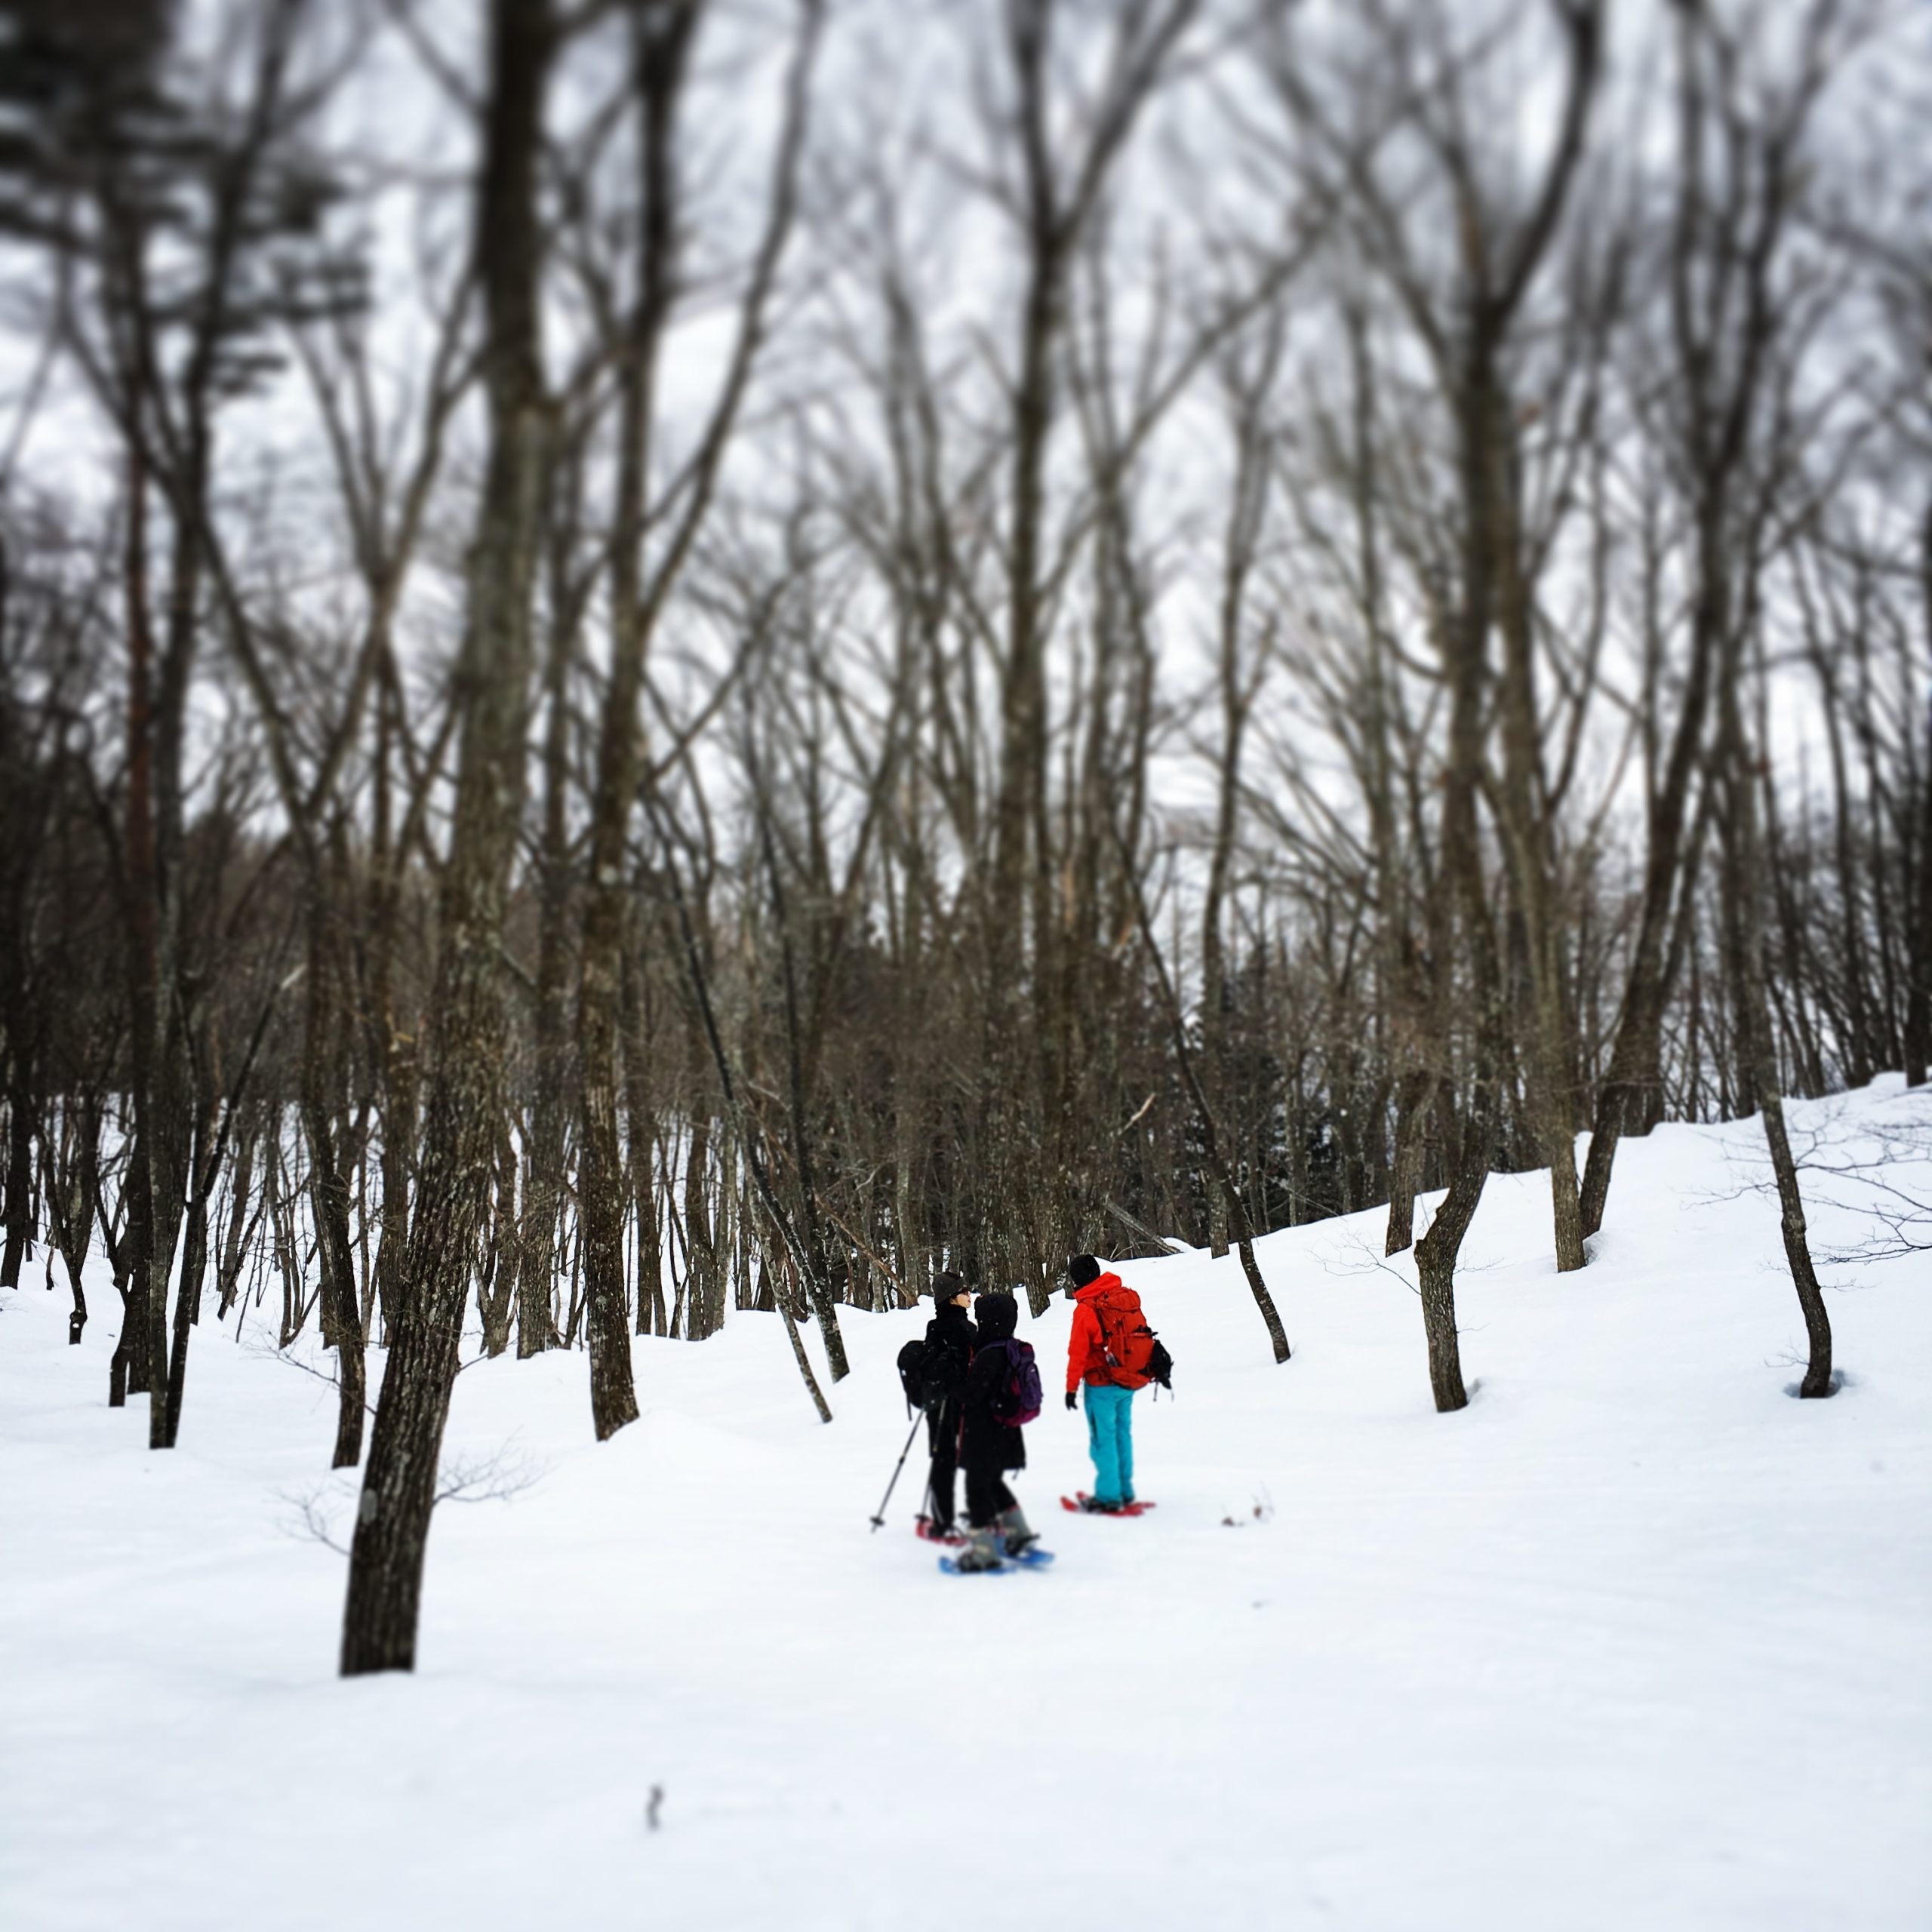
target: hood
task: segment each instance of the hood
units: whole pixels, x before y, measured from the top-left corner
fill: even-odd
[[[1072,1299],[1077,1303],[1088,1303],[1124,1285],[1118,1273],[1109,1270],[1102,1273],[1094,1281],[1072,1292]]]
[[[980,1294],[975,1303],[974,1312],[980,1346],[1011,1338],[1016,1331],[1018,1309],[1015,1298],[1011,1294],[998,1291]]]

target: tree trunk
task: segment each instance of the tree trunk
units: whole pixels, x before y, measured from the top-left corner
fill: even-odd
[[[337,998],[321,880],[312,881],[301,1108],[309,1152],[310,1192],[321,1274],[325,1337],[337,1355],[338,1417],[331,1468],[353,1468],[360,1460],[366,1403],[366,1362],[350,1231],[348,1180],[332,1115],[342,1100],[341,1088],[328,1077],[336,1062],[339,1029],[346,1022]]]
[[[225,1319],[238,1292],[245,1244],[250,1228],[249,1204],[253,1168],[258,1136],[245,1129],[231,1171],[229,1213],[224,1244],[217,1271],[217,1319]],[[259,1206],[254,1218],[259,1222]]]
[[[30,1257],[36,1232],[33,1216],[32,1155],[34,1110],[30,1101],[26,1060],[17,1043],[10,1041],[10,1056],[14,1064],[15,1080],[8,1098],[9,1134],[4,1211],[7,1231],[4,1257],[0,1257],[0,1287],[17,1287],[22,1266]]]
[[[1417,1244],[1416,1251],[1431,1389],[1438,1412],[1451,1413],[1466,1406],[1468,1399],[1463,1379],[1454,1297],[1455,1251],[1430,1239],[1437,1230],[1433,1223],[1429,1234]]]
[[[1547,812],[1534,669],[1534,586],[1527,572],[1512,408],[1500,387],[1481,392],[1487,407],[1474,414],[1473,433],[1481,438],[1477,457],[1494,494],[1499,628],[1503,644],[1500,713],[1504,764],[1500,787],[1503,848],[1510,866],[1521,921],[1530,1021],[1527,1044],[1527,1109],[1531,1134],[1550,1177],[1555,1260],[1558,1272],[1581,1270],[1586,1261],[1575,1155],[1575,1098],[1569,1078],[1574,1035],[1559,909],[1555,903],[1555,829]]]
[[[155,1131],[153,1057],[155,1033],[158,880],[155,849],[152,700],[152,643],[147,605],[146,479],[138,451],[131,450],[127,540],[127,597],[128,646],[128,757],[125,881],[129,940],[131,1051],[134,1134],[122,1189],[128,1201],[125,1238],[132,1244],[115,1281],[123,1300],[124,1321],[110,1367],[110,1407],[152,1386],[160,1365],[152,1358],[147,1258],[153,1223],[150,1142]]]
[[[639,97],[638,281],[620,352],[616,496],[611,541],[612,660],[600,723],[590,813],[578,998],[580,1114],[577,1208],[588,1320],[593,1426],[598,1440],[605,1439],[638,1416],[623,1290],[623,1230],[625,1204],[617,1092],[621,959],[629,828],[638,792],[644,674],[657,604],[643,592],[641,567],[657,358],[671,298],[678,231],[674,141],[677,111],[697,10],[684,8],[650,17],[635,35],[635,82]]]
[[[80,1134],[91,1133],[97,1146],[97,1119],[89,1102],[79,1103],[84,1124],[77,1131],[72,1118],[72,1103],[63,1103],[57,1145],[60,1152],[48,1167],[47,1197],[50,1232],[61,1254],[69,1279],[73,1306],[69,1315],[69,1346],[79,1345],[89,1316],[82,1280],[96,1211],[92,1191],[95,1159],[75,1143]]]
[[[190,1331],[198,1323],[208,1256],[208,1192],[217,1162],[206,1161],[198,1137],[195,1159],[197,1186],[188,1211],[180,1278],[176,1297],[173,1334],[167,1380],[165,1420],[166,1446],[173,1447],[177,1441],[185,1389],[185,1377]],[[212,1122],[204,1119],[205,1132]]]
[[[640,973],[635,964],[626,961],[622,979],[622,1045],[628,1140],[628,1164],[633,1212],[637,1223],[638,1270],[634,1327],[638,1334],[663,1334],[666,1327],[663,1287],[663,1231],[654,1180],[654,1161],[659,1129],[651,1101],[646,1018]]]
[[[1432,1391],[1438,1413],[1447,1413],[1466,1407],[1468,1398],[1463,1379],[1454,1294],[1454,1275],[1461,1246],[1484,1192],[1495,1140],[1491,1102],[1479,1088],[1465,1108],[1460,1108],[1446,1086],[1438,1088],[1436,1100],[1452,1164],[1447,1194],[1415,1248]]]
[[[397,1312],[352,1544],[341,1661],[344,1675],[414,1666],[423,1577],[443,1432],[458,1359],[466,1292],[488,1205],[506,1091],[500,947],[522,798],[531,600],[546,422],[539,335],[542,251],[537,180],[555,34],[548,0],[492,0],[491,75],[475,245],[488,328],[483,364],[491,432],[483,499],[470,565],[468,623],[456,678],[461,727],[454,819],[440,907],[441,946],[430,1034],[421,1176]]]
[[[158,1112],[170,1129],[150,1139],[149,1193],[152,1215],[146,1254],[146,1278],[144,1286],[143,1315],[148,1328],[147,1359],[149,1386],[149,1448],[173,1447],[169,1430],[168,1297],[186,1204],[189,1165],[173,1131],[180,1114],[169,1082],[164,1082]]]
[[[1924,1084],[1932,1056],[1932,713],[1928,713],[1924,762],[1921,769],[1918,817],[1917,862],[1913,876],[1912,911],[1904,1033],[1905,1077],[1909,1088]],[[1932,657],[1932,501],[1928,501],[1921,528],[1920,552],[1921,595],[1928,657]]]
[[[1435,1084],[1433,1075],[1419,1071],[1404,1078],[1398,1102],[1395,1152],[1390,1175],[1389,1212],[1385,1242],[1385,1255],[1390,1256],[1408,1250],[1414,1243],[1414,1198],[1420,1188]]]
[[[494,1186],[485,1259],[477,1287],[477,1301],[485,1357],[494,1360],[507,1352],[510,1340],[514,1300],[518,1278],[518,1188],[519,1165],[508,1118],[500,1127],[494,1171]]]
[[[570,626],[556,620],[549,651],[543,835],[540,875],[540,926],[536,993],[534,1084],[525,1151],[522,1208],[516,1242],[517,1353],[522,1360],[557,1345],[552,1309],[565,1157],[565,1069],[568,1030],[565,995],[567,921],[569,912],[569,846],[568,821]]]
[[[1737,685],[1741,667],[1734,663],[1721,700],[1718,752],[1724,783],[1724,842],[1727,928],[1737,1020],[1740,1081],[1761,1115],[1779,1201],[1783,1244],[1807,1334],[1808,1361],[1798,1392],[1804,1398],[1823,1398],[1835,1393],[1831,1324],[1809,1251],[1803,1202],[1784,1118],[1767,985],[1763,898],[1766,887],[1756,820],[1757,785],[1743,732]]]

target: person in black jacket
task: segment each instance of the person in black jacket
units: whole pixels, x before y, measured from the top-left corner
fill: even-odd
[[[934,1280],[935,1315],[927,1327],[921,1370],[931,1460],[928,1491],[930,1515],[921,1519],[921,1534],[935,1541],[955,1538],[955,1471],[958,1460],[962,1401],[977,1339],[974,1324],[968,1315],[970,1294],[961,1275],[948,1270]]]
[[[968,1546],[958,1561],[962,1571],[998,1567],[1002,1538],[1007,1553],[1017,1556],[1038,1540],[1004,1478],[1005,1473],[1025,1468],[1026,1458],[1023,1432],[998,1414],[995,1401],[1008,1381],[1011,1364],[1004,1343],[1014,1337],[1018,1304],[1011,1294],[981,1294],[973,1306],[977,1327],[977,1350],[968,1376],[964,1396],[961,1447],[970,1531]]]

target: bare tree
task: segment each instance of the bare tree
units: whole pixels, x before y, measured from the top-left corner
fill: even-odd
[[[765,333],[767,310],[789,231],[820,6],[806,0],[789,74],[762,233],[739,308],[734,346],[697,448],[672,504],[647,504],[645,466],[657,424],[658,362],[676,288],[675,254],[683,226],[675,146],[678,116],[691,42],[701,10],[697,5],[636,10],[632,29],[639,125],[635,290],[620,354],[619,478],[611,540],[613,654],[592,795],[577,1027],[583,1102],[579,1195],[583,1220],[594,1426],[600,1440],[636,1417],[623,1288],[622,1229],[626,1209],[617,1104],[620,943],[624,930],[625,847],[639,780],[639,703],[648,644],[709,510],[717,476]],[[818,1309],[835,1380],[848,1370],[829,1304]],[[669,532],[647,577],[642,552],[648,522],[666,520]]]
[[[490,14],[490,81],[475,221],[475,258],[486,333],[481,369],[489,418],[489,459],[470,564],[467,620],[452,700],[460,721],[455,804],[441,894],[438,977],[430,1022],[420,1180],[401,1288],[352,1546],[341,1663],[344,1675],[412,1666],[438,1453],[458,1360],[463,1306],[484,1223],[504,1103],[503,1018],[499,964],[506,894],[521,805],[533,592],[547,412],[539,331],[543,246],[537,181],[548,85],[558,51],[559,26],[547,0],[494,0]]]

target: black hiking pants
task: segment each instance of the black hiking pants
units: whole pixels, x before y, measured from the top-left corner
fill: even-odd
[[[931,1463],[929,1489],[931,1520],[936,1529],[950,1530],[955,1518],[955,1472],[958,1466],[961,1416],[961,1404],[955,1398],[928,1411]]]
[[[995,1463],[969,1461],[965,1468],[965,1492],[969,1524],[974,1530],[990,1527],[1003,1512],[1016,1506],[1016,1500],[1004,1479],[1004,1472]]]

